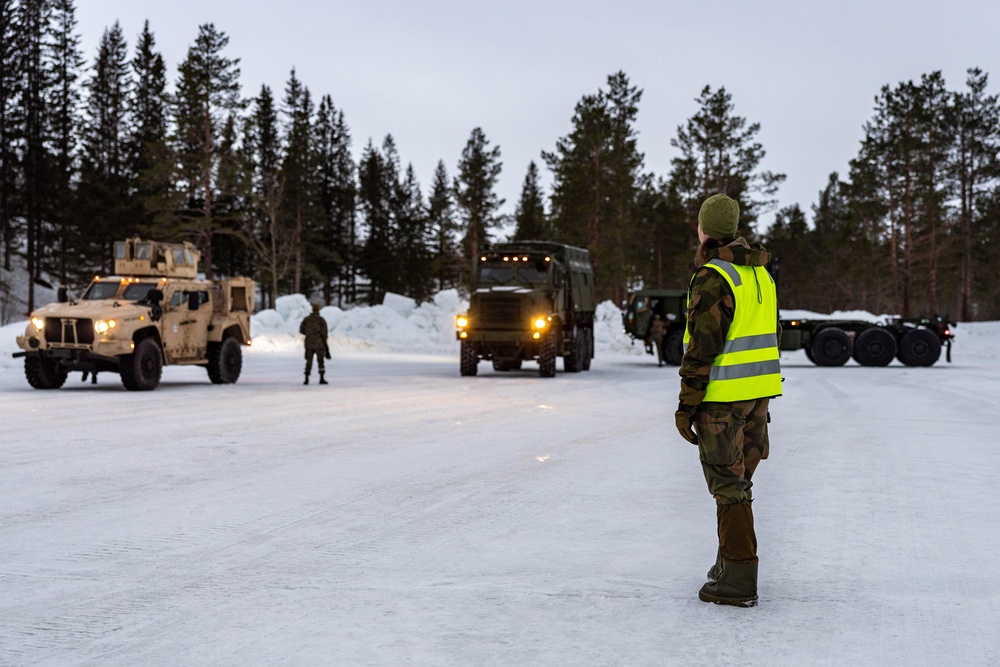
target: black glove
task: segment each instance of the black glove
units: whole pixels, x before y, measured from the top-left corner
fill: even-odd
[[[692,425],[695,414],[698,408],[680,403],[678,409],[675,413],[675,422],[677,430],[683,438],[692,444],[698,445],[698,437],[694,430]]]

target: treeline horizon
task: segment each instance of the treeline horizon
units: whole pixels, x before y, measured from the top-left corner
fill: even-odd
[[[947,314],[958,320],[1000,319],[1000,287],[993,278],[1000,213],[1000,106],[981,69],[969,68],[964,90],[949,91],[940,72],[880,89],[844,178],[833,171],[807,216],[799,203],[777,210],[776,194],[786,175],[761,169],[765,150],[758,140],[760,125],[736,114],[733,98],[724,87],[701,89],[696,113],[677,128],[669,174],[647,172],[634,128],[643,92],[621,71],[608,75],[605,87],[583,96],[572,111],[572,129],[539,157],[552,176],[551,189],[543,192],[539,164],[529,163],[513,215],[504,215],[495,188],[502,170],[501,149],[475,126],[452,171],[439,159],[426,192],[388,134],[378,143],[369,138],[355,161],[350,126],[329,93],[316,97],[292,69],[280,92],[265,84],[247,98],[241,92],[239,58],[227,54],[228,36],[209,22],[203,25],[171,78],[148,20],[130,48],[118,21],[105,30],[89,65],[79,47],[74,0],[0,0],[0,264],[9,271],[13,255],[22,254],[30,277],[52,276],[62,284],[80,286],[93,274],[111,272],[113,243],[131,235],[168,241],[191,240],[200,247],[205,275],[249,275],[259,283],[266,307],[280,294],[298,292],[339,305],[377,303],[390,291],[424,301],[440,289],[465,288],[479,251],[512,227],[511,239],[544,239],[586,247],[592,255],[599,298],[620,301],[636,287],[686,288],[697,243],[697,211],[705,197],[723,191],[741,204],[740,234],[765,246],[778,259],[781,307],[825,311],[858,309],[909,316]],[[759,230],[760,216],[775,210],[774,223]],[[35,308],[33,287],[29,287],[27,310]]]

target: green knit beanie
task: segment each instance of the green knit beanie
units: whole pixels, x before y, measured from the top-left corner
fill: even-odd
[[[705,200],[700,209],[698,216],[699,225],[705,234],[714,239],[721,240],[735,236],[737,230],[739,217],[739,206],[737,202],[724,194],[720,193],[712,196]]]

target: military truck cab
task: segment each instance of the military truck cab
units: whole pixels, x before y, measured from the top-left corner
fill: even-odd
[[[684,328],[686,320],[686,292],[682,290],[656,289],[644,289],[630,294],[622,309],[622,318],[624,331],[633,341],[640,340],[645,343],[647,353],[653,355],[655,351],[649,342],[649,333],[654,314],[659,316],[664,323],[666,330],[663,339],[664,360],[671,365],[680,365],[684,353],[683,340]]]
[[[22,351],[13,356],[25,358],[25,373],[30,385],[41,390],[62,387],[70,371],[117,372],[129,390],[149,390],[158,386],[163,365],[204,365],[213,384],[233,383],[238,379],[242,365],[241,346],[250,344],[250,317],[254,304],[254,281],[240,277],[211,281],[197,278],[198,251],[191,243],[169,244],[132,238],[115,244],[115,275],[95,277],[78,300],[66,299],[33,312],[25,334],[16,339]]]
[[[500,244],[480,254],[471,286],[469,312],[456,317],[456,335],[461,347],[460,373],[464,376],[476,375],[479,360],[491,361],[495,371],[519,370],[524,361],[538,361],[540,377],[555,376],[557,357],[562,356],[565,372],[589,371],[594,351],[593,326],[596,303],[592,268],[588,251],[582,248],[543,241],[526,241]]]

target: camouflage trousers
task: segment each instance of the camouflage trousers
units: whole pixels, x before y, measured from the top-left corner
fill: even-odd
[[[695,428],[699,437],[699,454],[709,491],[714,497],[718,505],[734,504],[752,500],[752,477],[760,461],[767,458],[769,453],[768,427],[767,429],[769,398],[729,403],[702,403],[695,416]]]
[[[325,372],[325,368],[324,364],[325,360],[325,353],[323,349],[316,350],[312,349],[307,349],[305,352],[305,358],[306,362],[305,369],[305,374],[308,375],[311,373],[313,362],[313,357],[315,356],[318,366],[318,370],[321,372]]]

